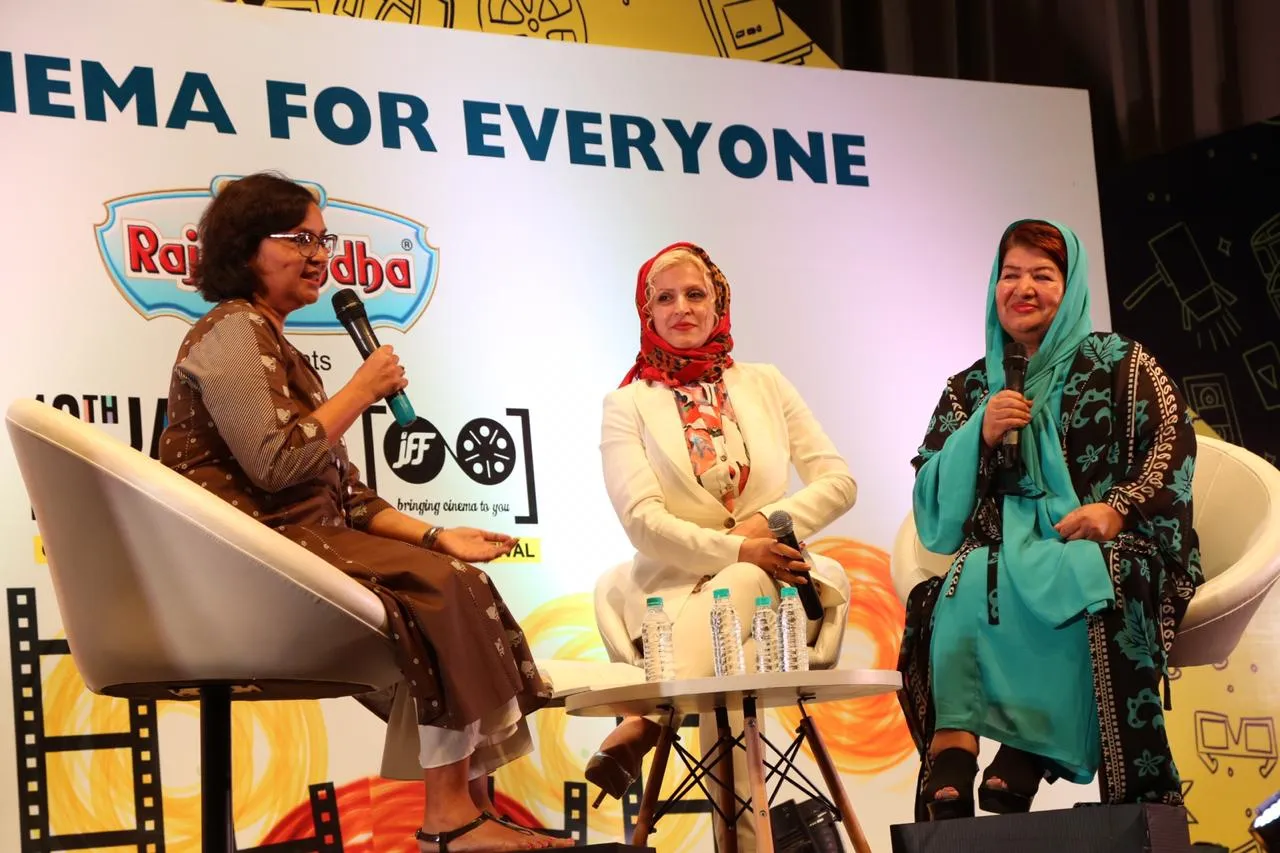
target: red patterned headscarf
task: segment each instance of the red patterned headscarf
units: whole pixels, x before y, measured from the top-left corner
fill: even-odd
[[[725,370],[733,364],[730,312],[730,289],[726,278],[701,247],[687,242],[679,242],[664,248],[641,266],[637,278],[635,301],[641,324],[641,347],[635,363],[620,385],[624,386],[638,379],[655,381],[673,387],[700,382],[714,382],[719,380]],[[715,297],[715,311],[719,319],[706,342],[699,347],[683,349],[673,347],[656,332],[652,324],[646,282],[649,272],[657,258],[669,251],[683,247],[700,258],[707,268]]]

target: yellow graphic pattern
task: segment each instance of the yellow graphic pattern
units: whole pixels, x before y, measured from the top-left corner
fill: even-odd
[[[354,18],[450,28],[566,42],[598,44],[737,59],[795,64],[829,68],[838,67],[777,6],[774,0],[684,0],[680,2],[655,2],[651,0],[246,0],[234,0],[242,4]]]
[[[308,785],[328,780],[328,737],[318,701],[234,703],[232,720],[234,813],[236,825],[243,838],[258,838],[305,798]],[[55,835],[129,829],[135,826],[130,750],[124,748],[50,754],[47,760],[50,831]],[[172,853],[200,853],[200,790],[196,751],[174,747],[198,742],[199,705],[187,702],[159,702],[156,707],[165,748],[161,750],[165,847]],[[130,726],[127,701],[89,693],[69,656],[61,659],[43,679],[46,734],[54,736],[126,732]],[[166,762],[166,755],[187,760],[177,765]]]
[[[499,557],[492,562],[496,564],[507,563],[540,563],[542,559],[542,539],[535,537],[521,537],[517,545],[510,554]]]
[[[1280,757],[1276,729],[1280,708],[1280,615],[1280,595],[1274,588],[1255,614],[1245,634],[1228,660],[1215,665],[1174,670],[1172,688],[1173,710],[1165,713],[1173,753],[1183,781],[1188,809],[1193,818],[1191,838],[1221,844],[1235,850],[1247,849],[1253,810],[1280,787],[1280,773],[1275,770]]]

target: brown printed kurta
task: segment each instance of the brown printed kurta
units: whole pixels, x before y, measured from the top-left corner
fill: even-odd
[[[331,447],[324,428],[312,413],[327,400],[319,375],[261,312],[245,299],[222,301],[192,327],[181,345],[173,371],[168,402],[168,424],[161,438],[160,461],[303,546],[375,591],[386,608],[405,685],[416,700],[418,723],[458,730],[503,708],[514,698],[525,715],[543,706],[549,697],[520,628],[485,572],[443,554],[365,532],[373,516],[391,507],[361,482],[342,441]],[[386,720],[390,707],[388,695],[357,697]]]

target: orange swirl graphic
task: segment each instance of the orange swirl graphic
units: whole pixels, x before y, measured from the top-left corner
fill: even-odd
[[[319,703],[312,701],[235,703],[232,715],[234,816],[242,838],[252,838],[291,811],[310,783],[324,780],[328,772],[328,739]],[[130,829],[136,826],[132,777],[132,762],[130,749],[103,749],[50,754],[47,759],[50,830],[55,835]],[[159,702],[156,727],[163,731],[165,748],[160,751],[165,843],[171,853],[197,853],[200,849],[200,789],[198,769],[199,706],[194,702]],[[63,657],[43,680],[45,729],[49,735],[127,732],[129,728],[128,701],[89,693],[70,657]],[[150,735],[160,741],[155,729]]]
[[[844,647],[839,666],[843,668],[896,669],[906,612],[893,589],[888,552],[846,537],[825,537],[810,544],[810,549],[838,561],[846,571],[852,587]],[[817,719],[827,746],[841,773],[873,776],[894,767],[916,754],[896,694],[890,693],[854,700],[812,706],[809,713]],[[775,712],[792,731],[798,726],[801,717],[797,709],[783,708]]]
[[[585,731],[591,721],[579,719],[572,724],[577,736],[569,738],[569,716],[560,708],[541,710],[530,719],[538,747],[535,755],[500,768],[495,775],[496,789],[538,814],[556,815],[548,824],[561,826],[565,780],[582,780],[585,763],[611,725],[611,721],[598,721],[594,737]],[[607,660],[596,626],[591,594],[577,593],[548,601],[520,621],[536,658],[602,662]],[[705,815],[673,814],[664,816],[652,841],[666,853],[680,853],[700,848],[711,827]],[[623,817],[620,802],[607,797],[599,810],[588,810],[589,842],[623,838]],[[673,755],[662,788],[662,796],[667,798],[684,775],[675,771],[682,767]],[[695,751],[696,734],[688,746]],[[588,791],[588,799],[594,799],[595,789]]]
[[[344,853],[417,853],[419,848],[413,834],[420,824],[424,803],[424,788],[421,782],[391,780],[374,776],[357,779],[334,789]],[[304,800],[278,822],[262,839],[260,846],[310,839],[316,834],[309,800]],[[498,813],[527,826],[539,827],[538,823],[527,810],[499,792],[495,792],[493,800]]]

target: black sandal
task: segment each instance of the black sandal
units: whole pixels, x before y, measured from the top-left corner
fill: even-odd
[[[448,853],[448,843],[471,832],[487,821],[502,822],[485,811],[481,811],[480,815],[468,823],[457,828],[439,833],[426,833],[420,828],[415,831],[415,840],[438,845],[438,853]]]
[[[964,749],[953,747],[942,751],[933,759],[927,781],[922,792],[931,821],[974,817],[973,782],[977,774],[977,757]],[[938,798],[936,793],[946,788],[953,788],[958,792],[957,796]]]
[[[985,812],[996,814],[1028,813],[1044,774],[1044,767],[1040,759],[1035,755],[1013,747],[1002,745],[991,763],[984,772],[978,791],[978,805]],[[998,778],[1005,784],[1004,788],[990,787],[991,778]]]

